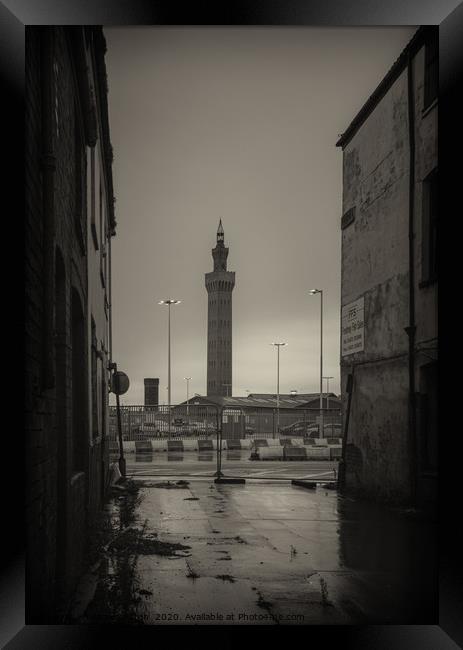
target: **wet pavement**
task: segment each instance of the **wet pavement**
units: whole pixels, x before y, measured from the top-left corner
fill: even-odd
[[[244,485],[220,485],[208,480],[160,479],[129,481],[129,491],[120,489],[107,508],[107,542],[91,572],[82,581],[72,620],[78,623],[188,624],[277,624],[290,625],[311,624],[428,623],[437,621],[435,555],[435,530],[432,524],[343,497],[336,492],[318,486],[314,491],[279,482],[249,481]]]
[[[299,479],[303,478],[322,481],[332,481],[336,476],[338,461],[322,460],[284,461],[280,460],[256,461],[250,459],[250,450],[222,451],[222,465],[221,469],[224,474],[231,477],[274,478],[286,479],[291,478]],[[127,453],[125,457],[128,477],[178,476],[189,477],[213,477],[217,469],[216,452],[203,453],[193,452],[175,453],[158,452],[150,453]],[[110,460],[116,461],[119,456],[113,455]]]

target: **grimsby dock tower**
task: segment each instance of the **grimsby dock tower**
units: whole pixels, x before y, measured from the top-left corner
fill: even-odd
[[[235,273],[227,270],[228,249],[224,244],[224,232],[221,220],[217,232],[217,242],[215,247],[212,251],[214,266],[213,271],[205,274],[205,284],[208,294],[208,337],[207,360],[207,396],[227,396],[232,394],[232,293],[235,283]]]

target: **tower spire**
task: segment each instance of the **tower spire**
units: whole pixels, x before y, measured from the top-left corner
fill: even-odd
[[[222,222],[220,217],[217,233],[217,240],[218,244],[219,242],[223,243],[224,241],[224,232]]]

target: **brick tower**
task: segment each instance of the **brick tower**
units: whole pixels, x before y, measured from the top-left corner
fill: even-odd
[[[222,396],[231,395],[232,390],[232,293],[235,283],[235,273],[227,270],[228,248],[224,246],[224,232],[221,220],[217,232],[217,243],[212,252],[214,263],[214,271],[205,274],[205,284],[208,294],[208,337],[207,360],[207,395]]]

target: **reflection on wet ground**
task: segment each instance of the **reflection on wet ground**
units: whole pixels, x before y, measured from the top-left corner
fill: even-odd
[[[197,460],[200,461],[212,462],[215,461],[215,455],[211,453],[202,453],[197,455]]]
[[[250,450],[237,450],[229,451],[223,450],[221,457],[221,470],[224,476],[253,478],[261,480],[267,479],[280,480],[285,480],[306,478],[310,480],[323,481],[334,481],[339,463],[335,460],[292,460],[251,460]],[[167,451],[126,453],[125,457],[128,477],[166,476],[201,477],[213,476],[217,470],[217,452],[210,450],[205,451]],[[110,462],[117,462],[118,454],[110,454]]]
[[[436,623],[437,619],[436,594],[436,530],[433,524],[346,497],[322,488],[311,491],[285,484],[218,485],[206,480],[190,482],[174,480],[132,482],[141,488],[131,511],[122,492],[115,498],[108,509],[108,516],[115,533],[120,530],[122,514],[126,530],[124,543],[109,544],[100,568],[95,596],[78,622],[83,623],[123,622],[149,624],[326,624]]]

